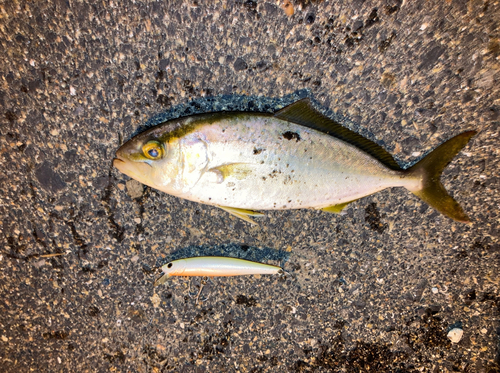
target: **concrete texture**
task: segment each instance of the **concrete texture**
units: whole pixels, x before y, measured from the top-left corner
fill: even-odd
[[[0,208],[2,219],[0,242],[0,371],[11,372],[429,372],[498,372],[500,359],[499,231],[500,3],[494,0],[378,1],[292,1],[285,11],[284,2],[248,1],[41,1],[0,1]],[[403,189],[386,190],[351,204],[341,216],[307,210],[266,213],[255,228],[220,210],[171,197],[131,181],[111,167],[114,151],[129,137],[161,119],[217,110],[273,111],[302,97],[311,97],[319,110],[386,147],[404,167],[454,135],[473,128],[480,132],[443,173],[443,182],[473,219],[470,226],[443,217]],[[153,288],[158,265],[178,257],[213,254],[234,256],[283,265],[289,273],[285,278],[266,276],[214,279],[206,283],[196,304],[201,279],[174,279],[164,286]],[[458,326],[464,338],[452,344],[446,334]]]

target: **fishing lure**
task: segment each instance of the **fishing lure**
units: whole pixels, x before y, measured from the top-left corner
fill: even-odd
[[[173,276],[206,276],[210,277],[221,276],[232,276],[258,274],[282,274],[285,272],[281,267],[252,261],[242,259],[227,257],[216,257],[218,256],[206,257],[195,257],[175,260],[166,264],[161,267],[164,275],[155,281],[155,286],[165,283],[167,279]]]

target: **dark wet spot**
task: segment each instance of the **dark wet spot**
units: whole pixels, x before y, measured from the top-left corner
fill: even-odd
[[[356,20],[353,25],[353,29],[352,27],[353,32],[355,32],[361,29],[362,27],[363,29],[363,21],[361,20]]]
[[[125,361],[125,356],[123,352],[121,351],[119,351],[114,354],[104,354],[104,358],[111,363],[120,362],[120,363],[124,363]]]
[[[163,94],[159,94],[161,95],[158,95],[156,102],[161,105],[165,107],[169,106],[171,105],[171,101],[169,97]]]
[[[372,203],[366,207],[365,210],[365,221],[369,224],[370,228],[371,229],[379,233],[383,233],[388,227],[389,226],[385,223],[381,223],[381,217],[376,203]]]
[[[415,350],[421,346],[425,346],[428,348],[444,347],[448,349],[451,343],[447,337],[446,325],[438,318],[432,315],[432,310],[426,308],[417,328],[411,329],[406,336],[409,345]]]
[[[476,300],[477,296],[476,293],[477,292],[473,289],[466,292],[464,297],[465,299],[465,303],[468,305],[472,304],[472,302]]]
[[[241,294],[239,294],[236,299],[236,304],[240,305],[244,305],[247,307],[252,307],[256,305],[257,303],[256,299],[255,298],[251,296],[247,297]]]
[[[295,132],[288,131],[282,134],[285,139],[290,140],[295,139],[297,143],[301,139],[299,134]]]
[[[378,16],[378,9],[376,8],[374,8],[371,12],[367,19],[365,23],[365,27],[369,27],[376,23],[380,21],[379,17]]]
[[[308,14],[306,17],[306,22],[307,24],[311,24],[314,23],[315,19],[315,15],[313,14]]]
[[[8,121],[12,123],[17,120],[18,117],[13,111],[9,110],[7,112],[6,110],[5,116]]]
[[[107,175],[96,178],[96,179],[93,180],[93,187],[99,190],[103,189],[108,185],[109,181],[109,176]]]
[[[367,343],[358,341],[353,349],[345,349],[345,341],[342,335],[343,321],[337,321],[335,325],[340,324],[335,332],[333,337],[327,342],[322,342],[316,349],[304,348],[303,352],[305,359],[296,360],[292,367],[292,371],[297,372],[333,371],[337,372],[341,366],[349,366],[348,372],[363,372],[367,371],[380,372],[389,372],[404,371],[399,369],[408,360],[408,355],[404,352],[392,350],[391,345],[386,345],[378,343]]]
[[[59,175],[52,169],[52,165],[48,162],[44,162],[40,167],[35,170],[35,175],[42,187],[48,191],[57,192],[65,188],[66,184]]]
[[[67,338],[68,337],[68,333],[64,331],[58,330],[60,331],[54,331],[43,333],[42,335],[44,339],[50,339],[63,340]]]
[[[144,263],[141,266],[141,270],[144,274],[148,275],[153,273],[154,271],[148,264]]]
[[[99,308],[93,305],[91,305],[88,309],[87,311],[88,315],[92,317],[96,317],[100,312]]]
[[[396,35],[397,34],[393,31],[390,36],[380,42],[378,48],[380,53],[383,53],[388,49]]]
[[[250,12],[255,12],[257,7],[257,1],[253,0],[247,0],[243,2],[241,2],[246,9]]]
[[[248,67],[247,63],[241,58],[237,58],[233,65],[235,70],[235,71],[239,71],[246,70]]]
[[[439,45],[434,45],[436,44],[432,43],[427,50],[427,52],[422,55],[421,58],[421,63],[419,66],[419,70],[427,69],[430,68],[436,64],[440,56],[444,53],[445,49],[445,48]]]
[[[96,272],[95,269],[93,269],[90,265],[86,265],[81,267],[81,271],[84,273],[92,273]]]
[[[186,79],[187,80],[184,80],[183,86],[185,91],[191,94],[194,94],[195,92],[194,86],[190,80]]]
[[[145,317],[145,312],[141,309],[130,307],[127,312],[128,313],[128,317],[135,323],[139,323],[143,321]]]
[[[493,40],[489,42],[488,47],[488,52],[493,55],[493,57],[497,58],[500,54],[500,44],[498,41],[494,40]]]
[[[469,92],[466,92],[462,98],[462,103],[466,103],[472,101],[474,98],[473,94]]]
[[[385,9],[386,14],[390,15],[398,11],[399,10],[399,6],[395,5],[393,6],[386,6]]]

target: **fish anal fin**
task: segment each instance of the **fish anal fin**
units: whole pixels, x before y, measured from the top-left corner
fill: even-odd
[[[239,180],[242,180],[252,172],[250,165],[246,163],[233,163],[219,166],[211,168],[209,171],[213,172],[217,175],[219,180],[222,178],[221,182],[227,178],[231,176]]]
[[[294,103],[278,111],[274,116],[280,119],[295,123],[330,135],[353,145],[372,156],[388,167],[394,170],[402,170],[390,153],[386,151],[383,147],[341,125],[334,120],[327,117],[315,109],[307,97]]]
[[[258,223],[254,221],[251,217],[256,217],[265,215],[261,213],[256,211],[231,207],[223,206],[216,206],[227,212],[249,223],[254,225],[258,225]]]
[[[321,209],[321,210],[329,213],[333,213],[338,214],[349,204],[354,201],[349,201],[347,202],[330,206]]]

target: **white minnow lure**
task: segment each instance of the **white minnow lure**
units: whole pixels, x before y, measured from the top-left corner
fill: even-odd
[[[284,273],[282,267],[252,261],[228,257],[206,256],[204,257],[195,257],[175,260],[166,264],[161,267],[164,275],[155,282],[155,286],[161,285],[169,278],[173,276],[205,276],[209,277],[222,276],[233,276],[259,274],[280,274]]]
[[[338,214],[351,202],[390,187],[403,187],[443,214],[455,220],[468,223],[469,219],[458,203],[449,195],[440,181],[441,172],[476,132],[468,131],[451,138],[414,165],[403,170],[388,152],[379,145],[344,127],[315,110],[305,98],[273,114],[237,112],[206,113],[167,121],[134,137],[117,150],[113,165],[127,175],[149,186],[178,197],[205,204],[216,206],[242,219],[255,224],[251,217],[262,215],[258,210],[317,209]]]

